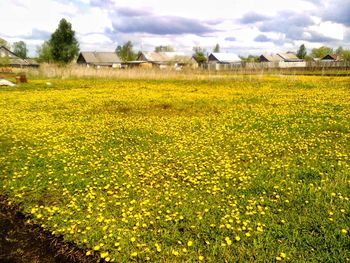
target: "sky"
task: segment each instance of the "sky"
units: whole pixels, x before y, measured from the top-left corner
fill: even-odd
[[[217,0],[213,1],[183,0],[106,0],[102,1],[94,0],[0,0],[0,37],[11,43],[22,40],[26,43],[29,50],[29,55],[35,56],[37,47],[47,40],[56,29],[60,20],[64,18],[71,23],[79,42],[81,51],[114,51],[118,45],[122,45],[127,41],[132,41],[135,51],[153,51],[155,46],[164,45],[170,45],[177,51],[191,53],[194,46],[199,46],[206,49],[209,54],[218,42],[222,52],[231,52],[245,56],[249,54],[256,55],[290,51],[297,51],[300,45],[304,43],[308,50],[322,46],[350,48],[350,0]]]

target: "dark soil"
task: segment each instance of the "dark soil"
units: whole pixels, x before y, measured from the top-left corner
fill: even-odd
[[[44,231],[38,226],[26,224],[26,217],[21,213],[19,211],[17,207],[7,205],[6,199],[2,196],[0,196],[0,263],[58,263],[62,262],[66,263],[91,262],[99,262],[98,258],[90,258],[86,257],[84,252],[72,244],[64,242],[61,238],[56,237]]]

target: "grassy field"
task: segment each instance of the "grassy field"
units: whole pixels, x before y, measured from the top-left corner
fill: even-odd
[[[86,250],[86,255],[98,255],[106,261],[117,262],[139,261],[162,262],[346,262],[350,260],[350,77],[260,76],[237,76],[217,79],[131,80],[58,80],[35,80],[15,88],[0,87],[0,193],[7,195],[9,201],[18,205],[30,218],[27,224],[36,224]]]

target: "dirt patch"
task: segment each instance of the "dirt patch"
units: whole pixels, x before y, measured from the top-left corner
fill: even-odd
[[[100,262],[98,258],[87,257],[83,251],[70,243],[64,242],[62,238],[54,236],[47,232],[37,225],[30,225],[26,223],[27,219],[19,210],[18,207],[8,205],[5,197],[0,195],[0,263],[57,263],[61,262],[68,263],[76,263],[81,262],[85,263]]]

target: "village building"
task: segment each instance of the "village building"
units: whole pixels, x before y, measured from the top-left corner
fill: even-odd
[[[236,54],[232,53],[211,53],[208,57],[208,63],[211,64],[215,63],[222,64],[240,64],[241,62],[241,60]]]
[[[140,63],[149,63],[153,66],[161,68],[166,68],[173,67],[176,69],[180,69],[184,67],[190,67],[194,68],[198,67],[198,63],[195,61],[193,57],[189,56],[188,57],[185,53],[179,52],[146,52],[144,51],[139,53],[137,60]]]
[[[232,53],[219,53],[213,52],[215,53],[211,53],[208,57],[208,62],[205,67],[206,68],[210,70],[228,70],[240,67],[242,66],[242,64],[241,60],[236,54]]]
[[[299,58],[298,58],[295,53],[291,52],[286,52],[288,53],[278,53],[276,54],[282,58],[282,61],[287,62],[301,62],[304,60]]]
[[[328,54],[322,58],[321,57],[321,61],[326,62],[330,62],[341,61],[341,57],[337,54]]]
[[[290,52],[286,52],[288,53],[280,53],[269,55],[264,54],[259,57],[259,61],[262,62],[302,62],[303,60],[298,58],[295,53]]]
[[[259,62],[278,62],[283,61],[283,58],[281,56],[274,54],[272,55],[268,55],[264,54],[259,57]]]
[[[25,67],[39,67],[39,65],[35,60],[31,59],[23,59],[19,57],[14,53],[4,46],[0,46],[0,64],[3,63],[7,66],[12,67],[24,68]]]
[[[95,52],[81,52],[78,57],[77,62],[77,64],[82,65],[89,67],[97,67],[95,68],[105,67],[120,68],[122,64],[121,60],[115,52],[99,52],[93,51]]]

